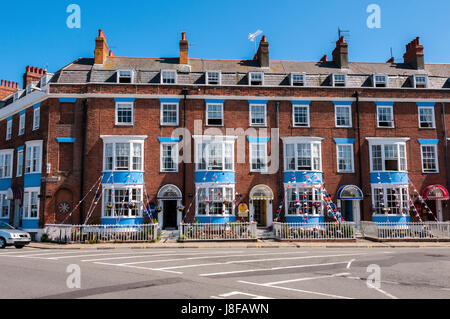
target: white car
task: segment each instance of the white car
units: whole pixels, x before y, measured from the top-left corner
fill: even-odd
[[[27,245],[31,242],[31,236],[26,232],[16,229],[10,225],[4,222],[0,222],[0,250],[8,246],[14,246],[18,249],[20,249]]]

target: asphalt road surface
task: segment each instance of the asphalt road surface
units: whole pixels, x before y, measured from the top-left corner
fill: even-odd
[[[450,250],[446,248],[266,248],[208,249],[124,249],[55,250],[27,248],[20,250],[9,248],[0,251],[0,299],[29,298],[72,299],[76,298],[139,299],[262,299],[270,298],[281,299],[397,299],[408,298],[419,299],[450,298]],[[78,268],[80,274],[78,282]],[[76,287],[79,281],[80,288]]]

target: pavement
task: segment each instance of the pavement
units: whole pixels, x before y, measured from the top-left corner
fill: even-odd
[[[376,242],[363,239],[358,239],[352,242],[346,241],[339,242],[327,241],[306,242],[298,241],[277,241],[269,239],[267,240],[259,240],[256,242],[247,242],[243,241],[231,242],[196,242],[180,243],[174,240],[165,242],[147,243],[111,243],[89,244],[61,244],[33,242],[27,247],[43,249],[101,249],[136,248],[302,248],[300,247],[309,248],[386,248],[388,247],[393,248],[397,247],[402,248],[440,248],[445,247],[450,248],[450,242],[429,242],[425,241],[419,242],[403,241],[381,242]]]
[[[251,245],[260,243],[237,243],[232,247],[217,247],[218,244],[229,245],[228,243],[208,243],[215,247],[207,247],[207,243],[192,247],[168,247],[158,244],[136,246],[114,245],[91,245],[91,249],[64,246],[58,249],[49,249],[51,244],[42,244],[48,249],[38,248],[34,244],[23,249],[8,248],[0,251],[0,298],[85,299],[181,299],[185,300],[200,299],[395,299],[399,298],[428,299],[450,299],[450,248],[437,246],[438,243],[427,243],[428,247],[401,247],[397,242],[395,248],[372,243],[372,248],[349,246],[356,243],[340,243],[341,247],[287,246],[300,244],[270,242],[270,245],[251,248],[238,245]]]

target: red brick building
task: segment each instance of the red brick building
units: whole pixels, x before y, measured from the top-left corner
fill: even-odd
[[[51,75],[39,68],[27,67],[22,91],[17,85],[3,82],[0,91],[0,193],[2,212],[0,219],[29,230],[38,229],[49,223],[74,223],[132,224],[147,222],[152,214],[164,228],[176,227],[182,220],[212,222],[241,218],[238,207],[242,202],[249,206],[249,218],[269,227],[274,219],[290,221],[322,221],[331,218],[339,211],[346,220],[449,220],[448,193],[448,128],[450,124],[450,64],[429,64],[424,62],[424,49],[417,38],[407,45],[403,62],[370,63],[348,62],[348,44],[340,37],[329,62],[326,56],[315,62],[269,60],[269,43],[264,36],[254,58],[250,60],[210,60],[189,58],[189,45],[183,32],[178,58],[143,58],[117,57],[109,50],[105,35],[101,30],[95,41],[94,58],[80,58]]]

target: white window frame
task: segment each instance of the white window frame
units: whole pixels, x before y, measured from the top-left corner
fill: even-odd
[[[301,172],[305,171],[312,172],[322,172],[322,144],[323,138],[315,137],[281,137],[284,143],[283,150],[283,156],[284,172],[296,172],[300,171]],[[311,164],[311,170],[298,169],[298,144],[310,144],[311,152],[310,158]],[[287,153],[287,145],[294,145],[294,150],[295,170],[288,169],[288,158],[286,157]],[[313,151],[314,145],[318,145],[319,158],[318,165],[318,169],[314,169],[314,153]]]
[[[145,151],[144,149],[145,145],[145,139],[148,137],[143,135],[141,136],[110,136],[102,135],[100,136],[103,140],[103,153],[102,157],[103,163],[103,172],[125,172],[129,171],[134,172],[144,172],[145,168],[145,157],[144,159]],[[116,156],[117,158],[116,149],[116,144],[129,144],[130,152],[128,156],[128,170],[116,170]],[[133,151],[133,144],[141,144],[141,152],[140,156],[141,162],[141,169],[135,170],[133,168],[133,160],[134,156]],[[106,144],[112,144],[112,169],[107,169],[106,164]]]
[[[206,71],[205,76],[205,83],[208,85],[219,85],[220,87],[222,79],[222,75],[221,71],[215,70],[209,70],[211,71]],[[218,75],[218,83],[210,83],[209,79],[209,75],[213,73],[217,73]]]
[[[435,110],[434,106],[419,106],[418,109],[418,114],[419,128],[422,129],[434,129],[436,128],[435,119]],[[432,111],[432,126],[430,127],[422,127],[421,124],[421,110],[423,110],[425,109],[429,110],[430,108]]]
[[[437,145],[433,144],[422,144],[421,146],[420,144],[421,154],[421,159],[422,169],[422,173],[427,174],[434,174],[439,173],[439,165],[438,150]],[[425,147],[430,147],[434,148],[434,162],[436,169],[435,171],[426,171],[424,167],[424,155],[423,148]]]
[[[376,112],[377,128],[383,128],[390,129],[395,128],[395,124],[394,109],[392,105],[377,105]],[[391,121],[391,126],[380,126],[380,122],[379,118],[380,114],[380,109],[390,109],[391,113],[392,120]]]
[[[0,153],[0,179],[11,178],[12,178],[13,174],[13,164],[14,150],[12,149],[9,149],[5,150],[1,150]],[[5,162],[7,157],[9,157],[9,163]],[[6,172],[7,168],[9,168],[9,172],[7,175]]]
[[[323,195],[318,187],[314,185],[309,185],[305,183],[295,183],[292,185],[285,184],[286,201],[285,208],[285,215],[288,216],[323,216],[324,214]],[[294,191],[298,194],[300,193],[300,189],[312,192],[312,201],[310,206],[308,206],[308,213],[303,212],[305,206],[302,206],[302,213],[298,213],[298,208],[296,208],[294,214],[290,213],[290,203],[294,201],[289,197],[290,192]],[[313,207],[312,204],[315,199],[318,202],[322,203],[320,207]],[[301,205],[305,202],[299,198]]]
[[[9,219],[11,215],[11,200],[6,199],[7,193],[6,191],[1,191],[0,194],[0,218],[3,219]],[[8,208],[8,214],[5,216],[3,216],[4,201],[5,201],[9,204],[7,206]]]
[[[160,145],[160,172],[165,173],[177,173],[179,170],[179,142],[161,142]],[[174,147],[173,153],[172,155],[172,159],[175,165],[175,169],[174,170],[166,169],[164,166],[164,159],[163,154],[164,146],[168,146],[166,145],[170,145]]]
[[[29,141],[25,143],[25,175],[30,174],[38,174],[42,172],[42,166],[43,146],[43,142],[44,141],[41,140],[37,141]],[[39,156],[38,158],[34,158],[34,150],[37,148],[39,151]],[[33,170],[33,166],[36,166],[36,170]],[[36,165],[34,165],[34,162],[36,162]]]
[[[24,149],[22,149],[17,151],[17,166],[16,177],[19,177],[23,176],[24,164]],[[20,157],[22,157],[22,158],[20,161]]]
[[[36,130],[38,130],[40,127],[40,107],[38,107],[33,110],[33,131]]]
[[[198,172],[214,171],[212,172],[221,171],[229,171],[234,172],[235,166],[235,152],[234,147],[237,136],[225,136],[197,135],[193,136],[195,143],[195,170]],[[201,159],[199,156],[199,147],[204,144],[208,145],[213,144],[222,144],[222,155],[221,153],[222,161],[222,170],[217,170],[209,169],[209,152],[202,153],[202,157],[205,161],[207,167],[204,169],[199,168],[201,163]],[[226,169],[226,152],[225,145],[227,144],[231,145],[231,169]]]
[[[389,214],[381,213],[381,214],[375,211],[372,216],[396,216],[409,215],[409,213],[404,214],[403,211],[405,207],[409,210],[410,206],[409,195],[409,185],[389,183],[390,184],[380,183],[376,184],[371,184],[372,200],[372,209],[377,209],[375,204],[376,200],[375,189],[382,189],[383,197],[383,207],[387,207],[388,201],[387,189],[401,189],[406,190],[406,200],[403,200],[403,194],[399,194],[399,207],[400,213],[396,214],[397,213],[387,213]]]
[[[250,172],[255,172],[264,173],[268,172],[268,153],[267,148],[268,150],[267,144],[269,143],[254,142],[250,142],[249,145],[249,154],[250,168]],[[253,160],[255,159],[253,156],[253,151],[252,147],[256,147],[254,146],[262,146],[263,157],[259,159],[261,159],[263,166],[263,168],[258,169],[254,169],[253,166]]]
[[[255,103],[253,103],[249,105],[249,125],[252,126],[259,127],[263,127],[267,126],[267,104],[261,103],[262,104]],[[255,123],[257,124],[252,123],[253,118],[252,117],[252,107],[254,106],[263,106],[264,108],[264,123]]]
[[[230,184],[203,183],[201,184],[196,184],[195,216],[198,217],[212,216],[213,217],[227,217],[235,215],[235,185],[230,183]],[[210,214],[210,202],[211,204],[210,197],[210,189],[216,189],[221,188],[222,189],[221,193],[224,194],[226,193],[225,189],[231,189],[231,192],[233,200],[231,202],[231,211],[229,214],[223,213],[225,214]],[[207,214],[198,214],[199,210],[199,205],[200,199],[198,193],[200,189],[204,189],[208,198],[205,209]]]
[[[134,70],[132,69],[121,69],[117,70],[117,77],[116,75],[117,80],[117,84],[133,84],[134,82]],[[121,78],[128,78],[130,79],[130,83],[126,82],[122,83],[120,81]],[[130,76],[121,76],[122,71],[123,72],[130,72]]]
[[[224,126],[224,103],[206,103],[206,126]],[[220,124],[209,124],[209,111],[208,109],[210,105],[220,105],[221,107],[221,117],[222,123]]]
[[[25,134],[25,130],[26,114],[24,113],[20,115],[19,116],[19,125],[18,136],[24,135]]]
[[[167,70],[161,70],[160,77],[160,83],[162,84],[169,85],[173,85],[177,84],[178,80],[177,82],[178,75],[176,70],[169,70],[165,69]],[[175,75],[174,78],[175,83],[164,83],[166,73],[167,74],[170,73],[171,73]]]
[[[428,86],[429,82],[428,75],[418,74],[417,75],[413,75],[412,78],[413,82],[413,86],[414,88],[418,88],[417,85],[417,77],[424,77],[425,79],[425,88],[428,88],[429,84]]]
[[[260,71],[253,71],[248,73],[248,85],[251,86],[264,86],[264,72]],[[252,79],[254,75],[258,75],[257,74],[261,76],[261,84],[252,84]]]
[[[102,218],[118,218],[120,215],[120,218],[127,219],[141,218],[143,216],[144,198],[144,190],[143,185],[132,185],[118,184],[114,185],[111,184],[107,185],[102,185],[104,194],[102,201]],[[119,211],[121,214],[116,214],[115,210],[113,205],[113,210],[111,217],[106,214],[108,196],[107,192],[112,191],[116,192],[119,191],[127,191],[130,202],[137,203],[131,200],[132,198],[132,193],[133,189],[140,189],[140,194],[139,198],[137,202],[141,204],[136,207],[137,211],[137,215],[132,215],[132,207],[125,208],[126,202],[118,203],[117,205],[121,206]],[[111,195],[112,199],[115,200],[112,194]],[[114,204],[116,204],[115,201],[113,201]],[[126,214],[123,214],[126,210]]]
[[[133,126],[134,124],[134,102],[116,102],[115,105],[115,125],[118,126]],[[119,106],[126,106],[130,107],[131,111],[131,122],[119,122],[119,116],[118,112],[119,110]]]
[[[335,105],[335,126],[338,128],[352,128],[352,106],[350,105]],[[349,124],[347,125],[338,125],[337,113],[337,109],[340,108],[344,108],[348,109],[349,119]]]
[[[292,107],[292,119],[293,127],[305,128],[309,128],[310,126],[310,105],[304,104],[293,104]],[[307,121],[306,125],[301,125],[297,122],[295,120],[295,112],[296,108],[306,108],[307,110]]]
[[[393,139],[385,138],[370,137],[366,138],[369,142],[370,171],[370,172],[408,172],[408,156],[407,151],[406,142],[410,140],[409,138],[391,138]],[[386,171],[385,166],[385,145],[397,145],[398,157],[398,170],[394,171],[390,170]],[[372,146],[376,145],[381,145],[381,156],[382,166],[381,170],[373,170],[373,161]],[[403,171],[401,168],[401,154],[400,145],[404,145],[405,155],[405,168]]]
[[[373,74],[372,77],[372,83],[374,88],[377,87],[383,87],[388,88],[389,86],[389,78],[387,74]],[[384,77],[384,82],[378,82],[376,78],[378,77]],[[377,84],[384,84],[384,86],[377,86]]]
[[[337,168],[337,172],[340,173],[355,173],[354,154],[354,145],[351,143],[340,143],[336,144],[336,150]],[[340,161],[339,152],[339,147],[341,146],[346,146],[351,148],[350,152],[351,156],[351,170],[341,170],[339,167],[339,159]]]
[[[6,140],[11,140],[12,136],[12,128],[13,120],[11,119],[9,120],[7,120],[6,138]]]
[[[292,72],[291,74],[290,72],[290,85],[293,86],[306,86],[306,74],[305,72],[301,73],[296,72]],[[302,82],[294,81],[294,77],[297,76],[302,76]],[[297,85],[300,83],[301,83],[301,85]]]
[[[179,102],[161,102],[160,111],[160,125],[163,126],[179,126]],[[164,115],[163,117],[164,111],[164,106],[166,105],[176,105],[176,121],[177,122],[173,123],[164,122]]]
[[[347,75],[345,74],[338,74],[334,73],[333,75],[332,73],[332,86],[335,87],[347,87]],[[344,78],[344,82],[340,81],[336,81],[336,77],[339,76],[343,76]],[[339,83],[343,83],[345,85],[335,85]]]
[[[25,220],[38,220],[40,217],[40,187],[31,187],[29,188],[25,188],[24,191],[24,199],[22,217]],[[36,193],[37,203],[37,216],[35,217],[31,217],[32,193]]]

